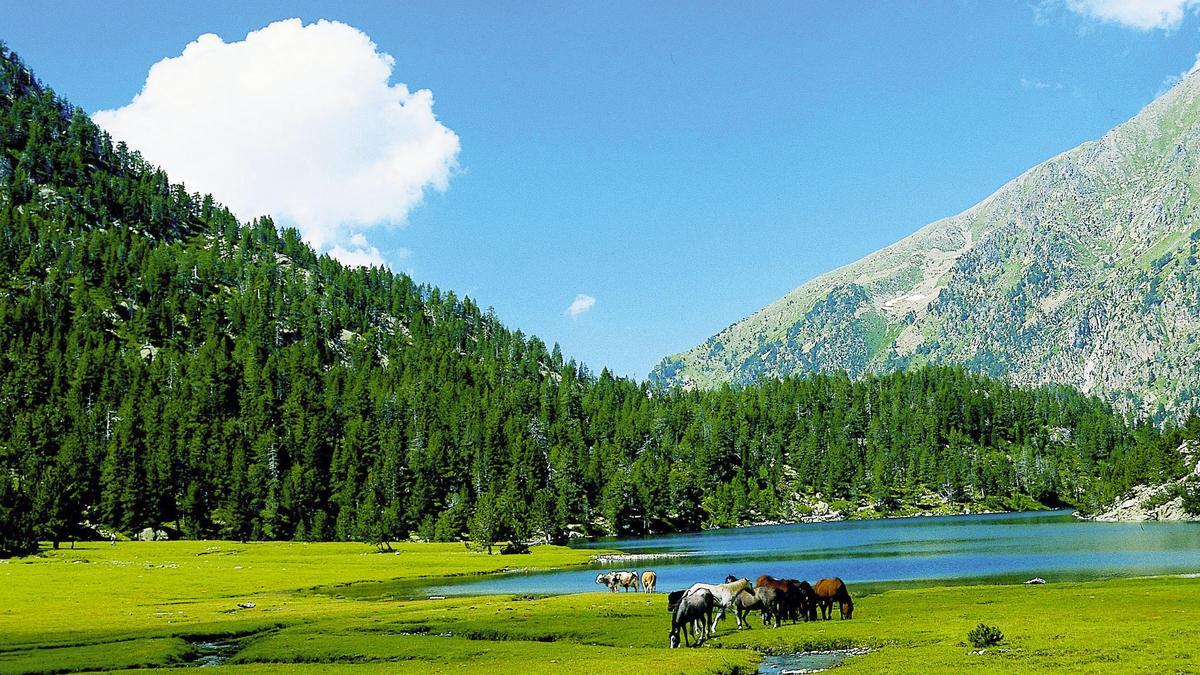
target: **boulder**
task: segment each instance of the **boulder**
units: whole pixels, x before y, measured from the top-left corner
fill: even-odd
[[[169,535],[165,530],[146,527],[139,531],[135,538],[139,541],[165,541],[169,539]]]

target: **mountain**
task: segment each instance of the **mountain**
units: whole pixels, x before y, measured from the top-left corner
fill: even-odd
[[[149,528],[187,537],[388,542],[397,538],[561,541],[571,533],[639,534],[801,518],[834,511],[862,516],[1104,503],[1131,488],[1182,475],[1178,430],[1129,422],[1104,401],[1062,386],[1018,387],[957,367],[932,366],[852,380],[841,374],[814,374],[737,388],[691,391],[591,373],[542,341],[507,327],[475,302],[383,269],[349,268],[307,246],[293,228],[280,231],[268,217],[242,223],[210,196],[194,194],[96,127],[86,115],[53,93],[0,43],[0,367],[0,555],[19,553],[102,529],[130,534]]]
[[[702,388],[809,372],[842,370],[854,377],[931,363],[957,364],[1019,384],[1062,383],[1109,399],[1123,409],[1162,416],[1187,412],[1200,386],[1200,267],[1196,266],[1200,236],[1200,195],[1200,73],[1193,73],[1130,120],[1102,136],[1036,166],[960,214],[931,223],[906,238],[860,260],[816,278],[688,351],[663,359],[650,376],[656,382]]]

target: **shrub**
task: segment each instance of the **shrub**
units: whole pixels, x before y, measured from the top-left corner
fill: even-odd
[[[1004,638],[1003,633],[996,627],[981,623],[968,633],[968,639],[975,648],[982,648],[1000,643]]]

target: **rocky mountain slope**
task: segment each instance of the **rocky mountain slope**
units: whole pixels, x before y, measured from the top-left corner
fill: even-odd
[[[1192,74],[1133,118],[1103,136],[1038,165],[963,213],[929,224],[912,235],[857,262],[822,275],[688,351],[664,359],[650,375],[655,381],[701,388],[820,370],[844,370],[852,376],[928,363],[956,363],[1021,384],[1064,383],[1108,398],[1128,409],[1165,415],[1187,411],[1200,383],[1200,274],[1197,264],[1200,224],[1196,211],[1200,150],[1200,74]]]

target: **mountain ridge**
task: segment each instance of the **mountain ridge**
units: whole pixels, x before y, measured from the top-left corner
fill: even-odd
[[[1193,206],[1200,177],[1194,158],[1200,154],[1197,96],[1200,92],[1200,75],[1193,73],[1130,119],[1105,134],[1056,155],[1016,176],[969,209],[930,223],[898,241],[853,262],[820,275],[685,352],[664,358],[649,376],[656,382],[702,388],[820,370],[843,370],[854,376],[924,363],[956,363],[1021,384],[1065,383],[1106,397],[1127,410],[1164,415],[1185,413],[1199,377],[1186,358],[1195,353],[1200,303],[1194,282],[1196,233],[1200,231]],[[1138,323],[1129,307],[1137,294],[1160,327],[1142,325],[1151,339],[1137,340],[1116,326],[1116,321]],[[1187,345],[1157,349],[1181,338]],[[1185,331],[1172,330],[1184,318]]]

